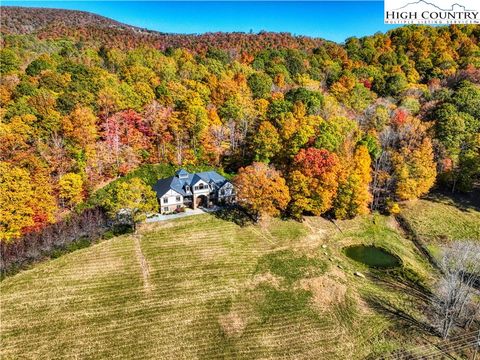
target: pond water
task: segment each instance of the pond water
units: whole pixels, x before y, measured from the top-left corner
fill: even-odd
[[[381,248],[373,246],[357,245],[345,247],[344,251],[347,256],[354,260],[362,263],[371,267],[385,269],[400,266],[401,262],[400,258]]]

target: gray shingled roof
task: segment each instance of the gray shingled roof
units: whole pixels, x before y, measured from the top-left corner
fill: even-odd
[[[189,185],[191,187],[201,179],[202,180],[219,188],[229,181],[215,171],[210,171],[198,173],[193,174],[189,173],[183,169],[181,169],[176,172],[176,175],[168,178],[158,180],[156,184],[153,187],[158,197],[161,197],[170,190],[173,190],[182,195],[182,196],[191,195],[191,192],[186,193],[185,189],[185,185]]]

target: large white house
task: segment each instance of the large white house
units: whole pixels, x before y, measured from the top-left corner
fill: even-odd
[[[194,209],[200,206],[205,207],[209,207],[215,204],[220,204],[233,203],[235,200],[234,188],[232,183],[216,172],[211,171],[192,174],[183,169],[179,169],[174,176],[164,179],[160,179],[153,187],[157,195],[160,207],[160,213],[168,213],[186,207],[190,207]]]

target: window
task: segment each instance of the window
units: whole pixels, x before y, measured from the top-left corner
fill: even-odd
[[[163,203],[166,203],[164,204],[168,203],[168,197],[164,197],[163,199]]]
[[[222,196],[225,195],[225,191],[223,188],[220,192],[220,193]]]
[[[167,212],[169,211],[169,208],[168,207],[164,207],[164,211]]]
[[[186,188],[185,188],[187,192],[190,191],[190,186],[188,185],[186,185]]]
[[[200,184],[199,187],[199,189],[204,189],[204,185],[202,184]]]
[[[176,196],[176,201],[179,202],[181,201],[181,197],[180,196]]]

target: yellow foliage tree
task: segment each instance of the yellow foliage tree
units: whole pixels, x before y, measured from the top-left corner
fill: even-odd
[[[91,158],[95,156],[95,142],[97,138],[96,117],[90,108],[86,107],[76,107],[69,116],[63,118],[62,124],[65,135],[73,141],[75,145],[85,152],[87,158]]]
[[[369,189],[369,185],[371,181],[371,159],[368,150],[366,146],[360,145],[354,152],[353,157],[344,160],[340,176],[338,193],[334,203],[334,213],[336,218],[341,219],[352,218],[357,215],[367,214],[369,211],[369,205],[372,199]]]
[[[436,175],[436,170],[432,144],[430,138],[424,138],[420,145],[416,148],[403,147],[398,151],[393,154],[392,159],[395,171],[396,181],[396,196],[401,200],[407,200],[417,198],[427,193],[435,183]]]
[[[30,175],[26,170],[6,162],[0,162],[0,241],[7,242],[21,235],[22,229],[34,225],[33,217],[34,211],[31,206],[31,200],[34,194],[30,179]]]
[[[281,148],[280,142],[280,138],[278,132],[274,126],[268,121],[263,121],[260,125],[256,134],[253,140],[255,159],[257,161],[269,163],[271,158],[275,156]]]
[[[82,177],[78,174],[72,173],[68,173],[60,177],[59,184],[59,195],[63,202],[64,200],[64,205],[70,206],[74,206],[79,203],[83,200],[83,182]]]
[[[136,231],[137,223],[145,219],[147,214],[158,210],[158,205],[155,192],[139,178],[134,178],[127,182],[120,182],[108,190],[108,195],[105,199],[103,204],[108,211],[109,215],[121,222],[125,218],[127,223],[132,226],[133,230]]]

